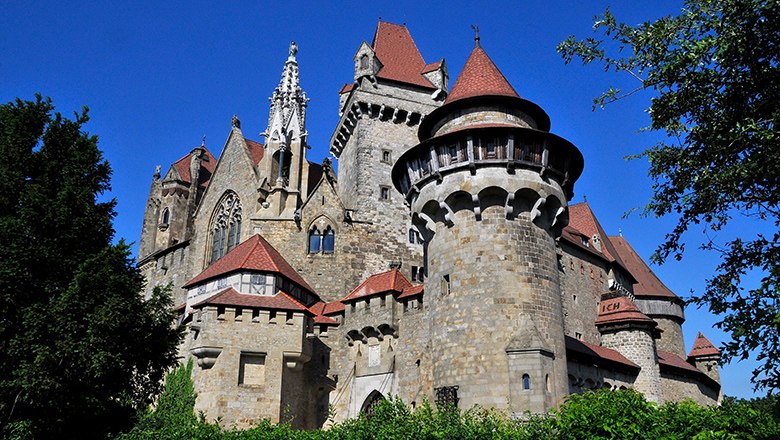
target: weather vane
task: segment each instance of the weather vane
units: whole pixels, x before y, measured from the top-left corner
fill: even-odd
[[[474,24],[471,25],[472,31],[473,29],[475,33],[475,37],[474,39],[475,43],[475,47],[481,47],[480,44],[479,28],[478,25]]]

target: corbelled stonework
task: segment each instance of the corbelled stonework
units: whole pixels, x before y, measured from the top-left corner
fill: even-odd
[[[306,97],[301,88],[297,46],[292,42],[278,85],[272,93],[264,144],[245,137],[235,115],[218,159],[202,144],[171,166],[163,176],[158,168],[153,177],[139,250],[139,266],[147,279],[147,291],[171,282],[187,335],[179,353],[195,360],[196,409],[228,426],[248,426],[264,418],[289,421],[296,427],[313,428],[326,424],[330,410],[338,421],[371,411],[378,400],[394,394],[413,407],[425,401],[469,407],[480,404],[520,415],[525,411],[542,412],[558,405],[568,394],[599,388],[636,388],[657,402],[690,398],[704,404],[715,404],[719,398],[718,351],[703,336],[685,360],[682,302],[657,279],[623,237],[607,237],[587,203],[569,204],[585,161],[574,144],[550,132],[550,118],[540,106],[521,97],[478,44],[451,89],[445,60],[426,64],[406,27],[381,21],[371,42],[362,42],[354,58],[354,80],[339,91],[340,118],[330,139],[330,151],[339,161],[337,176],[329,159],[318,165],[307,160]]]

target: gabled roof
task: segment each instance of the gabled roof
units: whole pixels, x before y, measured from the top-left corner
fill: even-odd
[[[612,324],[633,323],[637,323],[649,325],[654,327],[658,324],[652,319],[643,314],[636,306],[631,299],[625,296],[620,296],[603,300],[599,303],[598,310],[598,315],[594,325],[599,326]]]
[[[250,156],[254,164],[258,164],[262,159],[264,155],[265,150],[263,145],[258,142],[245,138],[244,139],[246,144],[249,150]]]
[[[372,48],[383,67],[379,70],[376,76],[380,78],[411,84],[427,88],[434,88],[436,87],[421,74],[427,65],[419,51],[406,26],[380,21],[373,39]]]
[[[487,54],[481,47],[476,46],[472,51],[455,83],[452,88],[449,95],[445,101],[446,104],[463,99],[478,96],[499,96],[520,97],[517,93]]]
[[[609,239],[621,260],[625,263],[626,267],[636,280],[633,289],[633,293],[637,296],[658,296],[678,299],[678,297],[670,290],[661,281],[630,245],[624,237],[620,236],[611,236]]]
[[[199,183],[198,181],[199,186],[203,187],[207,186],[210,179],[216,167],[217,162],[213,155],[204,147],[199,147],[204,149],[203,157],[201,161],[201,170],[198,177]],[[172,166],[176,171],[183,182],[190,184],[192,179],[190,171],[190,167],[192,152],[189,153],[172,164]]]
[[[272,272],[280,274],[312,293],[314,293],[314,289],[309,286],[306,282],[279,253],[276,249],[272,246],[260,235],[256,234],[233,249],[220,259],[213,263],[198,275],[186,283],[183,287],[187,288],[221,275],[241,270]]]
[[[350,92],[354,89],[355,85],[355,83],[347,83],[349,84],[344,84],[338,93],[341,94],[345,93]]]
[[[299,302],[281,290],[275,295],[271,296],[251,294],[242,294],[231,287],[204,300],[193,305],[192,308],[197,308],[207,305],[219,305],[280,310],[305,312],[311,315],[315,315],[314,313]]]
[[[693,347],[691,351],[687,357],[691,358],[713,356],[720,356],[721,354],[720,350],[715,347],[713,343],[708,340],[701,332],[698,332],[697,336],[694,342]]]
[[[363,282],[348,295],[341,300],[343,302],[366,298],[378,294],[387,292],[392,293],[402,293],[405,289],[413,286],[398,269],[392,269],[389,271],[372,275]]]
[[[427,73],[432,72],[440,68],[444,62],[444,59],[443,59],[436,62],[430,63],[425,66],[421,72],[423,74]]]
[[[601,252],[609,262],[614,263],[627,271],[627,267],[616,250],[612,243],[595,216],[587,202],[582,202],[575,204],[569,205],[569,226],[584,234],[590,238],[594,235],[598,235],[601,241]]]
[[[631,361],[615,350],[583,341],[569,336],[565,336],[565,342],[567,354],[567,358],[574,360],[579,360],[587,362],[591,362],[603,367],[617,367],[629,370],[636,373],[640,370],[639,366]]]

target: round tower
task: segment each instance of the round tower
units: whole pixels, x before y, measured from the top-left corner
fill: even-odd
[[[562,304],[557,253],[555,240],[568,221],[567,203],[583,167],[583,156],[573,144],[549,132],[551,120],[537,104],[521,99],[482,48],[477,43],[445,103],[422,121],[419,131],[420,143],[406,152],[396,162],[392,171],[394,185],[405,197],[411,209],[413,223],[425,240],[426,270],[425,297],[430,316],[434,398],[468,408],[475,404],[518,412],[529,410],[540,413],[559,403],[568,392]]]

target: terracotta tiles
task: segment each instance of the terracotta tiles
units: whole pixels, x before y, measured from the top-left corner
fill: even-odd
[[[630,245],[624,237],[618,236],[608,237],[618,254],[628,269],[637,281],[632,288],[636,296],[658,296],[672,298],[678,298],[672,291],[667,288],[635,251]]]
[[[422,72],[427,65],[420,53],[406,26],[380,21],[377,28],[372,45],[376,55],[383,67],[377,72],[377,77],[416,85],[428,88],[435,88],[435,86],[423,76]]]
[[[272,246],[260,235],[256,234],[233,249],[183,286],[186,288],[215,277],[243,269],[279,273],[308,291],[314,293],[314,291],[306,282]]]
[[[403,289],[413,287],[401,272],[396,269],[377,274],[371,276],[362,283],[348,295],[340,301],[349,301],[372,296],[376,294],[387,292],[392,293],[401,293],[405,290]]]
[[[481,47],[475,47],[471,53],[444,104],[449,103],[462,99],[478,96],[488,96],[492,95],[520,97],[486,53]]]
[[[202,169],[199,174],[199,186],[203,187],[207,186],[212,174],[216,167],[217,162],[213,155],[204,147],[205,151],[203,160],[201,162]],[[191,159],[191,152],[175,162],[172,165],[176,170],[182,181],[188,184],[191,183],[190,165]]]
[[[263,145],[257,142],[244,138],[246,144],[253,162],[254,164],[258,164],[262,159],[264,155],[265,150]]]
[[[567,356],[593,362],[605,366],[612,364],[617,364],[618,366],[627,367],[633,370],[639,370],[639,366],[626,358],[618,352],[612,349],[593,344],[569,336],[565,336],[565,340]]]
[[[701,332],[699,332],[694,342],[693,347],[691,351],[688,356],[690,358],[710,356],[718,356],[721,354],[720,350],[715,347]]]
[[[610,324],[629,323],[641,323],[656,326],[655,321],[643,314],[629,298],[624,296],[603,300],[599,303],[598,310],[598,316],[595,322],[597,326]]]

